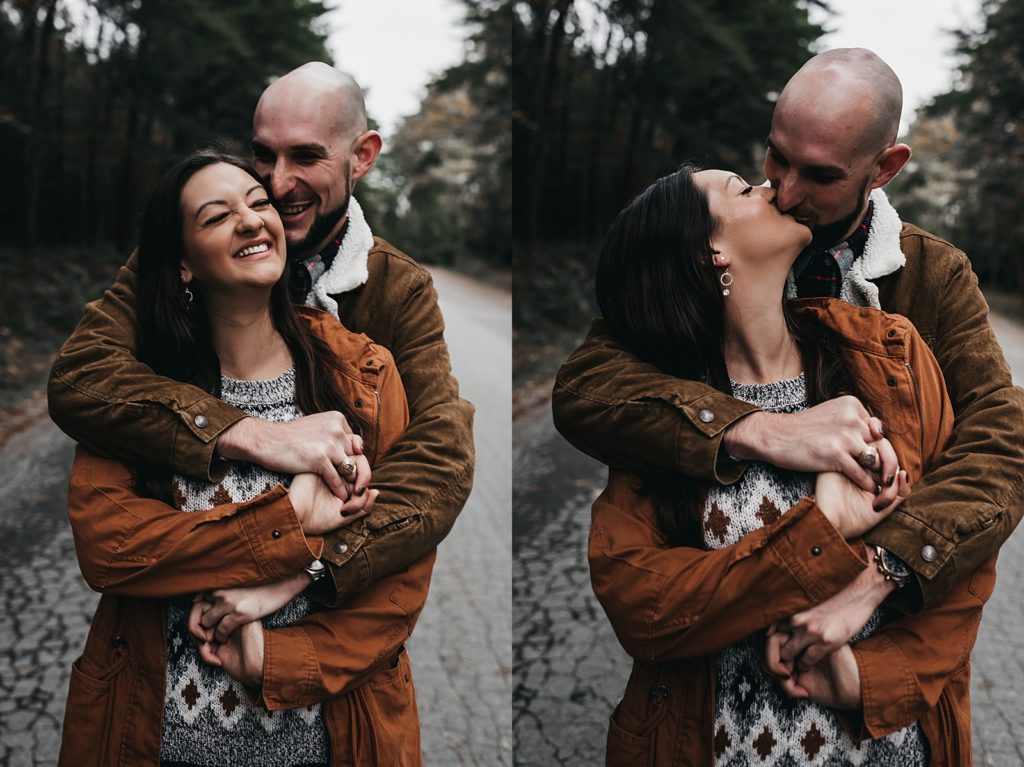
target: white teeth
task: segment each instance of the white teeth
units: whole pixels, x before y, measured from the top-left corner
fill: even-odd
[[[269,243],[262,243],[257,245],[248,247],[239,251],[234,258],[240,258],[264,252],[269,249]]]
[[[286,215],[294,215],[299,213],[310,207],[312,203],[304,203],[297,205],[282,205],[280,209],[281,212]]]

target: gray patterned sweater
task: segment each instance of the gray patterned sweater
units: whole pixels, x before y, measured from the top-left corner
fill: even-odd
[[[329,744],[319,703],[307,708],[271,712],[250,702],[242,685],[217,668],[203,663],[187,631],[187,618],[193,597],[189,595],[166,601],[167,661],[161,763],[168,767],[180,765],[270,767],[329,764]],[[281,483],[287,484],[291,478],[253,464],[232,463],[224,479],[217,484],[178,475],[173,478],[175,505],[184,512],[202,511],[223,503],[245,502]],[[271,381],[241,381],[222,377],[221,399],[254,417],[277,422],[291,421],[302,415],[295,403],[295,369],[290,369]],[[293,624],[312,610],[312,603],[301,594],[283,608],[262,620],[267,629]]]
[[[716,657],[716,693],[714,754],[716,767],[794,767],[806,765],[817,767],[845,767],[852,764],[876,767],[925,767],[927,747],[918,724],[877,740],[870,740],[858,745],[850,739],[832,710],[807,701],[787,698],[764,667],[764,634],[759,632],[723,649]],[[755,462],[750,465],[739,482],[731,486],[711,488],[706,501],[702,523],[705,549],[716,549],[735,543],[754,530],[771,523],[803,497],[813,494],[813,475],[794,472]],[[733,383],[733,396],[772,412],[795,413],[808,407],[803,374],[796,379],[756,385]],[[888,616],[879,609],[852,642],[871,634]]]

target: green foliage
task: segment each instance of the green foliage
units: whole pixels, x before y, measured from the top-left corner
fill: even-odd
[[[253,107],[268,80],[308,60],[330,60],[318,20],[326,12],[322,0],[101,0],[72,4],[82,16],[73,18],[64,4],[49,0],[43,3],[10,3],[0,15],[0,38],[5,76],[0,83],[0,156],[6,168],[26,184],[5,186],[0,210],[11,223],[3,238],[30,245],[114,240],[122,250],[133,240],[140,204],[159,173],[182,153],[217,139],[232,149],[247,155]]]
[[[914,132],[915,149],[919,149],[918,136],[931,137],[942,120],[949,120],[948,137],[935,156],[918,150],[919,161],[902,184],[909,189],[936,189],[944,183],[954,186],[947,195],[931,193],[919,201],[918,214],[937,221],[940,233],[968,252],[981,279],[998,287],[1024,290],[1024,261],[1018,244],[1024,240],[1024,52],[1024,0],[985,0],[982,5],[984,18],[982,29],[957,32],[958,51],[962,59],[954,89],[938,98],[918,120]]]
[[[686,160],[759,177],[774,101],[789,77],[812,55],[810,47],[823,30],[808,20],[807,2],[780,0],[534,0],[516,2],[513,29],[513,205],[516,275],[514,318],[517,334],[546,313],[583,328],[579,307],[589,304],[591,279],[565,281],[557,275],[572,273],[553,252],[579,263],[582,252],[591,254],[613,217],[633,195]]]

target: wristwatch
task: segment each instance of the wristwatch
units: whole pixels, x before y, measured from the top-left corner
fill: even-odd
[[[911,569],[899,558],[881,546],[872,544],[875,554],[875,560],[878,570],[887,580],[892,581],[897,588],[903,588],[910,580],[912,573]]]
[[[304,568],[304,569],[310,577],[312,582],[315,583],[322,579],[326,574],[327,570],[323,562],[319,559],[315,559],[310,565]]]

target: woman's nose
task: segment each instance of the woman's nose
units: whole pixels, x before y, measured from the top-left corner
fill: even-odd
[[[258,213],[247,206],[244,206],[240,211],[239,222],[239,228],[244,231],[249,231],[262,228],[264,226],[264,222],[262,218]]]

